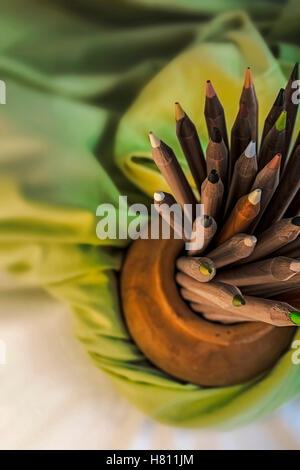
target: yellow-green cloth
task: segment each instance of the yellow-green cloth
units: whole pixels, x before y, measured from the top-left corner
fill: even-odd
[[[98,367],[109,374],[122,394],[152,418],[175,426],[198,427],[233,427],[258,419],[300,393],[300,367],[292,364],[290,350],[269,373],[247,384],[233,387],[205,389],[173,379],[149,364],[130,339],[123,321],[118,293],[118,273],[128,240],[99,240],[96,235],[96,207],[102,203],[118,204],[118,195],[128,195],[130,202],[148,202],[154,190],[165,189],[165,184],[152,163],[147,134],[152,129],[174,148],[183,166],[187,168],[175,139],[173,104],[178,99],[197,125],[204,145],[207,139],[203,115],[205,79],[211,79],[225,107],[229,128],[234,120],[246,65],[251,64],[260,105],[260,130],[264,118],[293,63],[299,55],[299,10],[295,1],[283,4],[277,1],[163,1],[77,1],[70,7],[63,1],[46,2],[14,0],[0,7],[0,24],[2,35],[0,46],[0,79],[5,80],[7,88],[7,105],[0,105],[0,264],[7,282],[42,288],[70,306],[74,313],[76,334]],[[243,6],[253,20],[243,13],[230,10]]]

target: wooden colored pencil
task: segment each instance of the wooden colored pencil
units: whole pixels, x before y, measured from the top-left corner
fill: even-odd
[[[254,232],[260,221],[271,199],[272,198],[279,183],[280,169],[281,155],[277,153],[273,158],[257,175],[253,184],[251,190],[252,191],[258,188],[262,190],[260,205],[260,211],[255,221],[251,227],[251,232]]]
[[[299,80],[299,65],[297,62],[294,67],[285,89],[285,103],[287,114],[286,138],[285,142],[284,151],[284,158],[286,159],[288,152],[296,120],[298,109],[298,100],[293,100],[293,96],[297,95],[300,86],[294,87],[296,80]]]
[[[216,267],[218,269],[225,266],[247,257],[250,256],[254,249],[258,239],[254,236],[241,233],[235,235],[211,251],[207,256],[213,260]]]
[[[193,224],[192,242],[193,240],[193,234],[198,234],[202,232],[203,238],[199,236],[199,243],[197,244],[195,239],[194,247],[188,251],[188,256],[194,256],[203,253],[210,243],[214,236],[217,230],[217,225],[213,217],[209,215],[203,215],[196,218]]]
[[[208,134],[211,139],[212,135],[214,126],[219,129],[227,149],[229,148],[227,132],[225,116],[224,110],[222,105],[219,100],[217,95],[210,80],[206,81],[206,89],[205,108],[204,113],[206,121],[207,128]]]
[[[242,288],[244,294],[264,297],[267,298],[277,297],[280,294],[295,290],[295,289],[299,289],[300,283],[300,277],[298,272],[291,280],[260,285],[255,285],[245,286]]]
[[[152,155],[155,162],[171,189],[177,201],[183,209],[185,204],[190,204],[194,207],[197,202],[196,199],[183,171],[177,160],[173,150],[151,132],[149,133],[152,150]]]
[[[201,303],[208,305],[214,304],[224,308],[232,307],[237,308],[245,303],[244,299],[240,290],[235,286],[219,282],[213,280],[208,283],[201,283],[183,273],[176,273],[176,282],[182,287],[198,295],[201,299]]]
[[[294,197],[287,210],[284,215],[284,217],[299,216],[300,216],[300,188]]]
[[[245,104],[247,107],[249,113],[248,118],[250,126],[251,135],[251,139],[258,143],[258,101],[256,95],[253,79],[250,67],[248,67],[246,71],[242,93],[240,99],[240,104]]]
[[[218,322],[224,324],[231,324],[247,322],[252,321],[247,318],[240,316],[236,314],[235,315],[231,315],[227,312],[219,307],[210,306],[195,302],[190,302],[190,307],[194,312],[199,313],[207,320],[214,322]],[[190,292],[182,288],[181,293],[184,298],[186,292],[188,293]]]
[[[263,218],[257,227],[257,232],[262,232],[273,223],[281,219],[285,214],[297,193],[300,188],[300,180],[299,176],[300,168],[300,134],[299,134],[296,142],[281,179],[277,188],[268,206],[268,210]],[[291,215],[298,215],[296,213]]]
[[[179,239],[185,239],[184,228],[183,211],[177,214],[177,203],[175,199],[171,194],[162,191],[158,191],[154,193],[154,206],[156,210],[161,216],[164,221],[171,226],[174,231],[174,238]],[[176,209],[172,213],[172,206]]]
[[[280,220],[272,225],[266,230],[257,236],[258,240],[255,248],[252,254],[247,259],[247,263],[266,257],[271,254],[275,252],[284,246],[288,244],[296,239],[300,233],[300,217],[294,217]],[[244,264],[245,260],[241,260],[238,264]]]
[[[222,308],[224,314],[232,316],[237,315],[248,319],[251,321],[257,321],[271,324],[277,326],[296,326],[300,324],[300,312],[296,311],[292,306],[287,303],[276,300],[257,297],[246,295],[241,297],[243,300],[237,309],[230,300],[230,295],[227,291],[225,295],[218,288],[220,283],[216,281],[205,284],[197,283],[203,288],[202,292],[193,287],[192,289],[186,288],[181,290],[182,297],[187,300],[210,306],[214,305]],[[214,291],[216,286],[217,288],[213,295],[209,292],[206,299],[203,292],[209,289]],[[177,282],[181,285],[185,284],[190,286],[190,283],[181,279]],[[225,297],[225,303],[223,300]]]
[[[228,174],[228,185],[230,185],[232,175],[235,164],[238,158],[240,157],[251,140],[251,130],[248,117],[248,108],[244,103],[240,103],[239,111],[236,118],[231,131],[231,141],[229,157]]]
[[[265,120],[261,141],[261,145],[263,145],[264,140],[266,136],[273,126],[279,117],[281,113],[284,109],[285,103],[285,93],[283,88],[281,88],[270,111]]]
[[[207,282],[211,281],[214,277],[216,273],[215,263],[208,257],[181,257],[177,259],[176,265],[179,270],[191,277],[201,282]]]
[[[274,253],[274,256],[287,256],[293,258],[299,258],[300,256],[300,237],[298,236],[295,240],[287,244],[278,250]]]
[[[212,170],[216,170],[224,185],[226,185],[228,168],[228,151],[225,144],[219,129],[215,127],[213,128],[210,140],[206,149],[206,158],[207,174],[210,174]]]
[[[284,281],[291,280],[300,270],[300,261],[287,257],[280,256],[269,259],[262,260],[229,269],[218,273],[214,280],[238,286],[259,285],[271,283],[279,281]]]
[[[258,165],[259,171],[278,153],[282,154],[284,150],[285,141],[286,135],[286,120],[287,112],[283,110],[282,112],[273,126],[266,136],[259,152]],[[281,163],[281,172],[285,162],[285,160],[282,156]]]
[[[257,189],[250,193],[241,197],[237,202],[229,216],[225,222],[217,238],[216,242],[217,246],[223,243],[227,240],[233,236],[238,233],[247,232],[247,230],[254,221],[258,214],[260,209],[261,189]]]
[[[219,216],[222,205],[224,189],[224,186],[216,170],[212,170],[202,184],[201,189],[201,202],[204,206],[204,213],[210,215],[217,221]]]
[[[178,101],[175,105],[176,133],[177,137],[190,169],[192,175],[199,193],[200,195],[201,185],[206,176],[206,164],[203,151],[196,128],[192,121],[182,109]]]
[[[255,141],[251,141],[236,162],[234,168],[230,186],[226,204],[225,209],[225,216],[231,212],[237,200],[242,196],[249,192],[254,181],[257,171],[256,145]]]

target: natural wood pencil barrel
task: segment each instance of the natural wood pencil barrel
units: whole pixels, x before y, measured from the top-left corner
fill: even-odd
[[[225,209],[225,216],[232,210],[237,200],[249,192],[254,181],[257,171],[256,146],[255,141],[251,141],[245,150],[236,162],[233,171],[233,173],[226,204]]]
[[[206,284],[204,289],[203,284],[192,278],[183,273],[176,273],[176,280],[178,284],[188,290],[193,292],[198,295],[201,299],[201,303],[210,305],[212,304],[217,305],[222,308],[232,307],[237,308],[244,304],[244,299],[240,290],[235,286],[220,282],[212,281]]]
[[[294,278],[297,273],[300,272],[300,261],[281,256],[269,259],[257,261],[246,265],[233,268],[218,273],[215,279],[218,281],[238,286],[260,285],[280,281],[286,281]]]
[[[255,247],[257,240],[255,236],[240,233],[235,235],[222,244],[217,247],[210,252],[209,253],[208,257],[213,260],[217,269],[225,266],[235,262],[241,259],[249,257],[253,251]]]

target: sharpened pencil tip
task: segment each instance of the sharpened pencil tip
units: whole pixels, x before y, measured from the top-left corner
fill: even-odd
[[[159,138],[152,132],[149,132],[149,137],[152,148],[158,148],[160,146],[161,142]]]
[[[274,103],[274,106],[281,107],[284,105],[285,97],[285,90],[282,88],[281,88],[278,94]]]
[[[280,167],[281,163],[281,161],[282,155],[278,153],[270,161],[267,165],[268,168],[271,169],[278,169]]]
[[[277,130],[280,131],[284,130],[286,126],[287,114],[287,112],[286,111],[282,111],[275,124]]]
[[[217,172],[217,170],[213,169],[208,176],[208,181],[214,184],[218,182],[219,180],[219,176]]]
[[[296,325],[300,325],[300,312],[298,311],[291,311],[289,317],[290,315],[290,318],[291,322],[295,324]]]
[[[250,67],[247,67],[247,68],[244,81],[244,88],[250,88],[253,84],[253,80],[252,73]]]
[[[254,236],[249,235],[249,236],[244,239],[244,244],[249,247],[251,247],[257,243],[257,238]]]
[[[299,64],[300,63],[296,62],[292,71],[290,78],[293,80],[298,80],[299,78]]]
[[[222,140],[222,136],[220,130],[216,127],[214,127],[211,135],[211,140],[216,143],[220,143]]]
[[[200,220],[203,227],[207,228],[211,226],[213,222],[213,218],[211,216],[207,215],[203,215]]]
[[[248,198],[249,202],[253,205],[255,205],[259,203],[261,199],[262,190],[260,189],[255,189],[255,190],[250,193],[249,192]]]
[[[246,303],[245,299],[240,295],[238,294],[233,297],[232,304],[237,307],[245,305]]]
[[[247,158],[251,158],[255,156],[256,152],[256,142],[251,140],[247,147],[244,153]]]
[[[290,266],[290,270],[296,273],[300,272],[300,260],[293,260],[292,262],[291,260]]]
[[[181,107],[179,103],[180,102],[176,102],[175,105],[175,117],[176,121],[178,121],[183,118],[185,117],[185,113]]]
[[[216,94],[216,93],[210,80],[207,80],[206,85],[206,94],[207,98],[212,98],[217,95]]]
[[[158,202],[160,202],[164,200],[165,196],[164,192],[160,191],[158,191],[154,193],[154,200]]]

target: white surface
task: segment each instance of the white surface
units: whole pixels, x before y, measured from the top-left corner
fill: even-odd
[[[6,345],[6,364],[0,366],[0,449],[224,449],[300,449],[300,400],[296,400],[262,422],[229,433],[179,430],[158,424],[147,418],[125,401],[112,386],[108,377],[94,366],[72,332],[72,317],[67,308],[40,292],[25,291],[1,293],[0,338]]]

